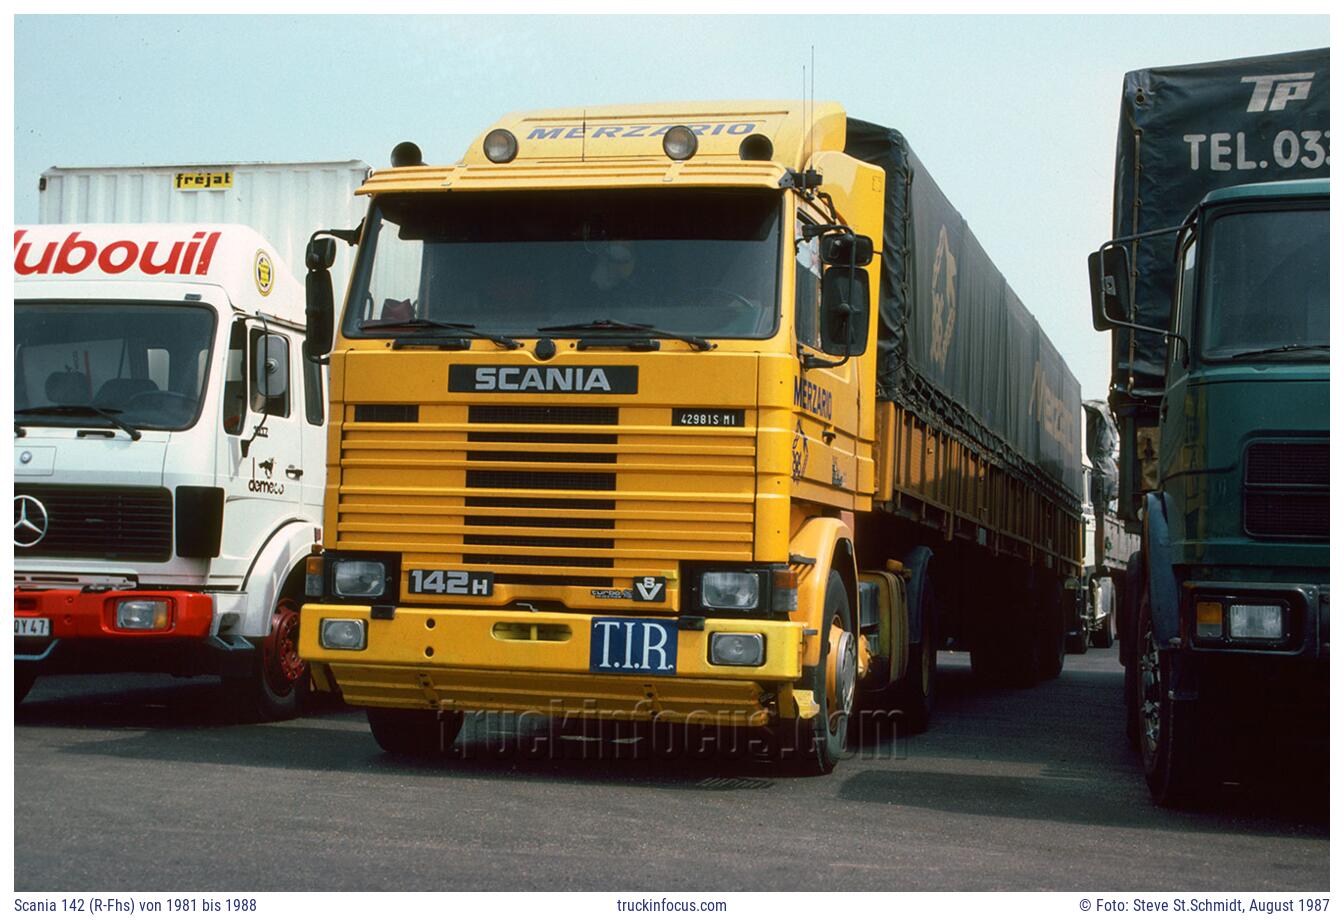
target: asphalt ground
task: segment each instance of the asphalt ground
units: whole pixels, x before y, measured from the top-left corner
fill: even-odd
[[[1163,810],[1151,804],[1136,757],[1123,738],[1122,673],[1113,651],[1069,657],[1061,677],[1027,690],[988,690],[974,681],[965,654],[940,656],[937,711],[929,733],[904,739],[867,725],[857,754],[825,778],[796,776],[770,761],[733,751],[671,758],[545,719],[470,718],[452,757],[429,761],[384,754],[369,734],[362,711],[329,704],[286,724],[232,724],[221,704],[218,682],[139,676],[43,678],[15,714],[15,886],[18,891],[527,890],[840,890],[1319,891],[1329,888],[1328,764],[1321,744],[1287,754],[1282,742],[1248,728],[1243,747],[1259,753],[1214,783],[1211,799],[1196,810]]]

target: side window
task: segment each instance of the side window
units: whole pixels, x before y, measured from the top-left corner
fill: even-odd
[[[802,241],[802,227],[812,222],[799,219],[795,221],[796,256],[795,263],[795,329],[798,342],[819,349],[821,344],[821,327],[820,316],[822,267],[819,252],[819,238]]]
[[[243,427],[246,407],[246,362],[245,358],[246,322],[240,319],[234,321],[231,331],[226,363],[225,382],[223,393],[223,427],[226,434],[240,435]]]
[[[288,417],[290,413],[290,401],[289,396],[293,383],[288,381],[282,394],[268,398],[263,397],[257,387],[255,370],[249,377],[250,406],[255,411],[273,417]],[[250,367],[255,369],[261,366],[265,360],[262,347],[267,338],[260,326],[253,326],[249,332]],[[272,333],[271,339],[280,338],[285,344],[285,350],[289,350],[289,338]]]
[[[304,376],[305,410],[307,420],[311,425],[323,425],[325,404],[323,388],[323,368],[317,362],[303,359]]]
[[[1195,272],[1197,263],[1195,239],[1193,235],[1186,243],[1182,251],[1179,284],[1175,313],[1172,324],[1172,331],[1188,334],[1196,279]],[[1172,337],[1168,342],[1168,379],[1178,376],[1183,367],[1181,363],[1182,350],[1186,347],[1178,340]]]

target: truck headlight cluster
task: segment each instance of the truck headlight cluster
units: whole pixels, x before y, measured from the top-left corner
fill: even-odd
[[[319,639],[322,648],[341,650],[361,650],[367,647],[367,623],[361,619],[325,619],[320,620]]]
[[[1228,609],[1228,624],[1230,636],[1235,639],[1282,639],[1284,635],[1284,610],[1280,604],[1231,604]]]
[[[334,593],[339,596],[348,597],[377,597],[382,595],[385,589],[386,571],[384,564],[380,561],[353,559],[335,561],[332,565],[332,579]]]
[[[168,628],[169,602],[165,599],[127,599],[118,601],[116,612],[116,626],[121,629],[158,630]]]
[[[757,608],[760,600],[760,576],[754,572],[706,572],[701,574],[700,593],[701,603],[705,608],[743,610]]]
[[[1272,602],[1255,603],[1213,600],[1197,600],[1195,607],[1195,634],[1198,639],[1267,640],[1283,640],[1286,634],[1286,610],[1283,604]]]

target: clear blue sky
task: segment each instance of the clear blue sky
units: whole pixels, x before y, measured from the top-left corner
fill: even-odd
[[[1132,69],[1326,46],[1330,42],[1327,16],[1266,16],[681,16],[320,17],[235,15],[227,17],[22,15],[15,18],[15,219],[24,223],[37,219],[37,177],[51,165],[69,166],[359,158],[380,167],[397,141],[414,139],[431,162],[455,161],[478,132],[505,111],[570,105],[691,99],[798,97],[803,67],[815,46],[817,99],[836,99],[855,116],[899,128],[1069,362],[1087,398],[1105,395],[1109,357],[1105,336],[1091,331],[1084,264],[1087,251],[1108,236],[1113,155],[1122,75]]]

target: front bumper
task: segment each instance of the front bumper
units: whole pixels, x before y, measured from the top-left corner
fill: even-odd
[[[705,619],[702,629],[679,629],[675,676],[590,673],[591,616],[584,613],[463,608],[396,608],[391,619],[372,619],[370,606],[307,604],[301,615],[300,655],[314,665],[315,681],[321,683],[328,673],[349,703],[361,706],[533,712],[547,715],[584,714],[600,717],[754,725],[797,713],[791,686],[802,676],[803,624],[771,620]],[[759,667],[715,666],[708,662],[709,636],[716,631],[761,633],[765,638],[765,662]],[[364,619],[367,625],[367,647],[359,651],[330,650],[319,646],[319,627],[323,618]],[[565,638],[513,638],[527,631],[517,627],[537,627],[533,635]]]

